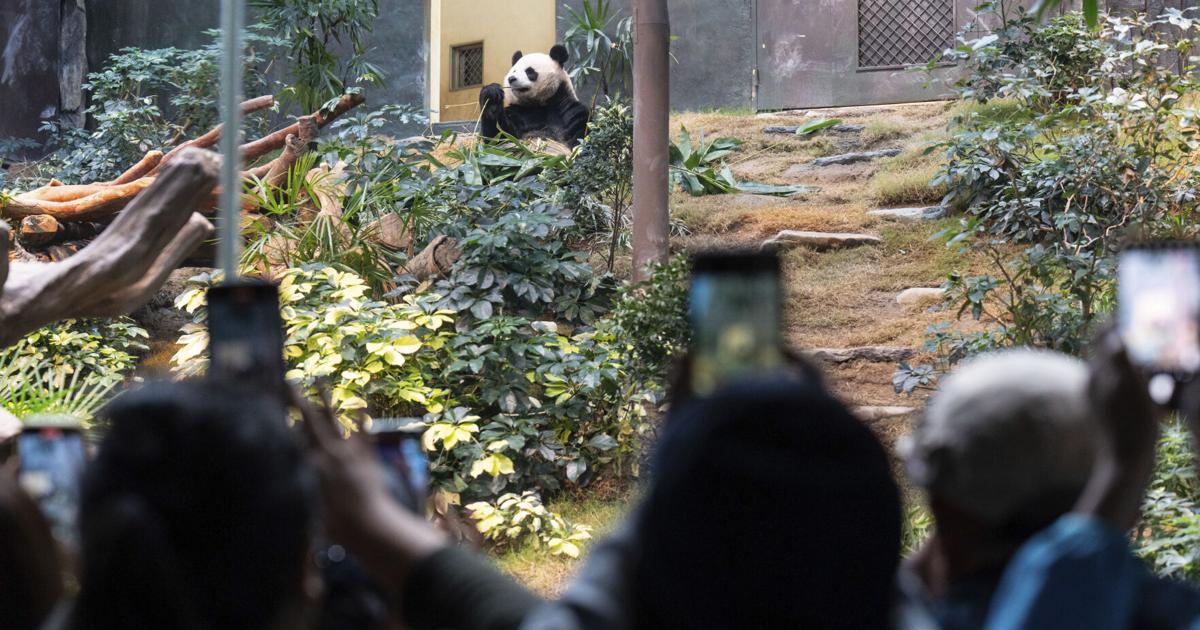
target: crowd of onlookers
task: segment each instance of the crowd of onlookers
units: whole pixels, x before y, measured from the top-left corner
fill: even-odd
[[[559,598],[547,601],[533,594],[393,500],[384,471],[358,434],[346,438],[326,407],[296,396],[288,403],[204,381],[149,384],[118,397],[102,414],[107,431],[83,479],[78,518],[78,554],[61,552],[36,505],[17,486],[9,464],[0,471],[0,627],[13,630],[142,628],[266,630],[280,628],[644,629],[677,628],[1177,628],[1200,626],[1200,590],[1154,576],[1129,550],[1127,531],[1134,525],[1153,467],[1161,410],[1151,403],[1141,374],[1131,366],[1115,334],[1098,340],[1089,363],[1049,352],[1016,350],[981,356],[947,377],[899,451],[912,481],[926,491],[935,531],[915,554],[901,558],[902,501],[885,446],[824,385],[818,372],[797,358],[786,372],[737,383],[707,397],[675,400],[654,449],[642,497],[613,534],[593,546],[581,570]],[[1183,413],[1195,419],[1194,399],[1183,396]]]

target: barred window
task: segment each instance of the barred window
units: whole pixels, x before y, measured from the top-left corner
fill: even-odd
[[[941,56],[943,51],[954,45],[955,17],[954,0],[858,0],[858,65],[860,69],[897,67],[926,63]]]
[[[482,42],[468,45],[457,46],[452,49],[452,68],[453,74],[452,87],[457,90],[482,86],[484,71],[484,51]]]

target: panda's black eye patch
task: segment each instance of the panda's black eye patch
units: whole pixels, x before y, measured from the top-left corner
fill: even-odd
[[[531,68],[527,68],[525,72],[528,78],[532,82],[537,81],[539,74],[535,69]]]

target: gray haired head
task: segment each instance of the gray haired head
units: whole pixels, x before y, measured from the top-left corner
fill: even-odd
[[[944,380],[940,391],[933,396],[922,419],[900,448],[912,480],[939,500],[945,501],[991,525],[1002,526],[1026,515],[1044,512],[1048,508],[1065,511],[1082,490],[1090,474],[1096,447],[1087,395],[1088,371],[1083,361],[1048,351],[1022,349],[990,353],[968,362]]]

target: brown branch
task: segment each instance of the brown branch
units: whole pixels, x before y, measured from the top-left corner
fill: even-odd
[[[211,153],[197,150],[184,152],[157,180],[131,203],[95,241],[67,260],[55,263],[12,263],[0,294],[0,348],[10,345],[27,333],[57,320],[81,317],[106,317],[127,313],[147,301],[173,267],[189,255],[198,244],[211,233],[211,223],[194,212],[209,196],[216,183],[219,158]]]
[[[218,125],[211,130],[197,138],[179,145],[167,153],[162,159],[157,166],[146,174],[151,175],[156,174],[167,164],[174,160],[183,151],[188,148],[209,148],[216,144],[220,138],[223,125]],[[241,105],[242,114],[247,114],[274,106],[274,99],[271,94],[244,101]]]
[[[285,144],[288,135],[300,135],[302,124],[298,121],[288,127],[278,130],[264,137],[241,146],[241,155],[244,163],[248,164],[270,152],[282,148]],[[322,128],[351,109],[365,102],[365,97],[361,94],[344,94],[327,115],[318,112],[311,115],[318,129]]]
[[[117,185],[129,183],[141,178],[147,175],[158,166],[165,156],[162,151],[153,150],[148,152],[139,162],[127,170],[114,180],[104,183],[107,185]]]
[[[294,164],[304,155],[308,152],[310,144],[315,142],[318,132],[315,119],[311,116],[305,116],[298,120],[299,135],[287,135],[283,152],[274,160],[269,163],[267,171],[261,178],[263,185],[277,188],[286,183],[289,169]]]
[[[134,197],[154,183],[155,177],[146,177],[127,184],[116,186],[62,186],[40,190],[41,195],[54,197],[54,199],[41,199],[33,197],[33,193],[25,193],[14,196],[3,210],[6,215],[12,218],[21,218],[34,215],[49,215],[60,221],[74,221],[102,219],[116,213],[126,206]]]

